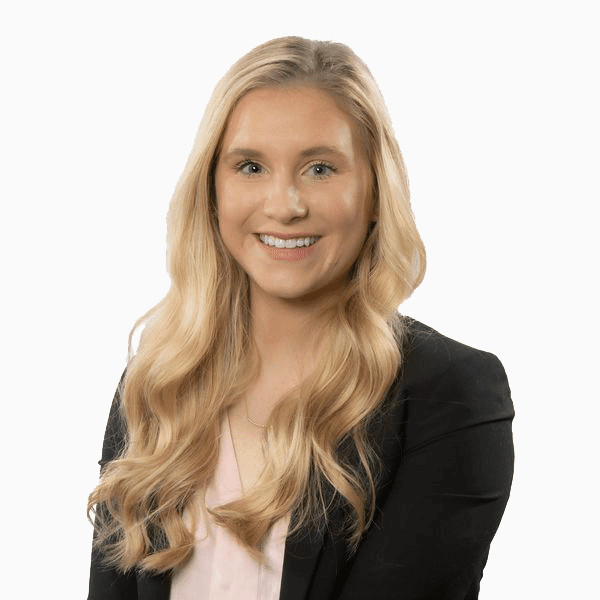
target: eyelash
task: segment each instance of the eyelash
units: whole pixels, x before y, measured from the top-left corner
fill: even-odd
[[[316,166],[327,167],[332,173],[336,171],[336,167],[330,163],[323,161],[315,161],[309,165],[309,169]],[[256,165],[260,167],[260,165],[253,160],[246,159],[235,165],[236,171],[240,171],[249,165]],[[315,178],[319,179],[323,179],[330,176],[327,174],[322,174],[320,175],[315,175]],[[243,173],[249,177],[253,177],[258,175],[261,173]]]

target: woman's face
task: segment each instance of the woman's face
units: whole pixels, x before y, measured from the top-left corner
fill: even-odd
[[[295,86],[284,88],[264,88],[253,90],[243,97],[230,116],[216,168],[215,181],[220,232],[225,245],[249,277],[252,299],[258,294],[290,300],[307,300],[337,289],[343,284],[364,243],[372,216],[371,171],[354,121],[328,94],[314,87]]]

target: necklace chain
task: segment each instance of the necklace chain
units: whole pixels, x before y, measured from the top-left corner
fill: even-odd
[[[261,425],[255,422],[250,418],[248,410],[248,405],[247,398],[244,398],[246,417],[248,422],[256,427],[264,429],[266,425]]]

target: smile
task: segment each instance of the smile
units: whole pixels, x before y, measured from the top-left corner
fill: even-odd
[[[321,238],[317,236],[310,237],[283,239],[268,235],[258,235],[259,238],[262,243],[268,246],[279,248],[292,249],[302,247],[307,247],[311,246]]]

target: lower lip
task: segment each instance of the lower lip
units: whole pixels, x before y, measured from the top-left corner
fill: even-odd
[[[288,248],[279,248],[267,245],[263,243],[257,238],[258,242],[266,251],[270,258],[277,260],[295,261],[304,259],[313,252],[315,247],[319,240],[310,246],[306,247]]]

